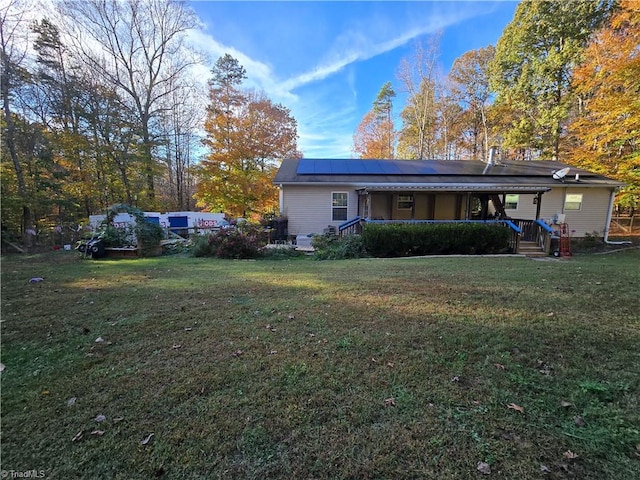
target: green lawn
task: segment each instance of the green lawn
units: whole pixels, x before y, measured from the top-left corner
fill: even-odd
[[[203,258],[167,257],[133,260],[82,260],[73,252],[2,258],[2,469],[9,472],[42,471],[48,478],[125,479],[173,478],[396,479],[640,479],[640,249],[604,255],[577,255],[569,259],[478,258],[374,259],[318,262],[307,258],[289,260],[227,261]],[[488,463],[490,475],[478,472],[478,462]],[[44,277],[43,282],[29,283],[31,277]]]

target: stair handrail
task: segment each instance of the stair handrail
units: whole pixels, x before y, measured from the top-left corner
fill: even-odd
[[[555,232],[547,223],[537,218],[534,223],[539,227],[539,232],[537,236],[538,244],[546,254],[549,254],[551,250],[551,237]]]

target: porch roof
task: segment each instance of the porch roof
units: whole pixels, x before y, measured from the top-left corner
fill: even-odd
[[[369,190],[418,189],[441,191],[483,191],[543,192],[558,186],[587,187],[619,187],[625,184],[604,176],[582,169],[571,167],[568,175],[562,180],[553,180],[553,172],[568,167],[564,164],[551,161],[503,162],[492,165],[477,161],[394,160],[364,159],[284,159],[274,179],[274,183],[283,185],[292,184],[316,185],[341,184]]]
[[[374,184],[362,186],[356,189],[359,191],[366,192],[383,192],[406,191],[454,192],[487,192],[494,193],[498,192],[529,193],[543,193],[551,190],[551,188],[546,186],[537,185],[524,186],[526,185],[503,185],[475,184],[469,183],[467,184],[404,184],[400,185],[396,184],[387,185],[379,184]]]

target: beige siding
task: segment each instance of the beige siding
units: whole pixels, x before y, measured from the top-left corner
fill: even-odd
[[[606,225],[611,190],[609,188],[559,187],[542,195],[540,218],[546,221],[550,221],[558,214],[564,213],[566,222],[574,237],[583,237],[594,232],[603,235]],[[532,202],[536,195],[524,195],[520,194],[518,209],[507,209],[506,214],[513,218],[524,219],[535,219],[536,211],[536,205]],[[567,192],[571,194],[583,194],[582,208],[578,211],[564,211],[565,196]]]
[[[456,218],[456,206],[457,194],[438,194],[435,198],[435,205],[434,220],[451,220]]]
[[[332,192],[348,192],[347,220],[357,216],[358,198],[357,193],[344,187],[320,186],[283,186],[282,197],[281,213],[288,218],[288,233],[293,236],[316,233],[320,234],[330,225],[337,227],[343,221],[332,221]]]
[[[391,198],[389,194],[383,193],[376,193],[374,192],[370,194],[371,204],[371,210],[370,215],[373,220],[378,219],[387,220],[392,218],[391,211]]]

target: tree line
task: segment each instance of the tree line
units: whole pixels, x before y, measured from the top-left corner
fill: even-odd
[[[161,0],[59,0],[56,10],[35,21],[27,20],[30,0],[8,0],[0,9],[1,168],[0,172],[2,231],[18,233],[28,248],[38,230],[77,223],[120,202],[148,211],[190,210],[197,208],[247,217],[276,211],[278,199],[271,181],[281,158],[301,156],[297,144],[297,124],[287,107],[272,102],[265,93],[242,88],[247,73],[234,57],[226,54],[213,63],[207,88],[194,75],[194,68],[210,61],[187,43],[187,33],[199,27],[199,20],[186,2]],[[398,70],[399,85],[407,99],[397,118],[393,103],[396,93],[391,82],[385,83],[354,134],[354,151],[359,157],[422,159],[483,159],[491,145],[499,145],[511,159],[557,159],[615,177],[629,184],[619,201],[632,207],[638,199],[640,122],[639,5],[631,0],[575,0],[570,2],[522,1],[497,45],[471,51],[457,59],[447,77],[438,73],[438,38],[416,49],[414,57],[403,61]]]
[[[512,22],[506,27],[497,45],[467,52],[455,60],[449,73],[445,76],[438,71],[439,42],[436,34],[427,45],[417,44],[413,58],[403,60],[397,70],[398,87],[407,98],[397,117],[393,112],[393,101],[397,94],[390,82],[385,83],[354,133],[353,152],[360,158],[432,159],[447,160],[459,159],[486,160],[490,146],[499,146],[505,158],[517,160],[557,160],[616,178],[628,184],[618,197],[618,204],[634,210],[640,202],[640,52],[640,3],[631,0],[609,1],[576,0],[563,2],[533,0],[519,3]]]
[[[271,183],[279,157],[300,155],[297,151],[297,124],[286,107],[274,104],[264,93],[242,89],[245,72],[237,60],[226,54],[213,65],[208,91],[194,75],[194,66],[206,65],[209,60],[186,42],[188,32],[199,27],[199,20],[186,2],[161,0],[61,0],[47,17],[34,21],[27,20],[27,13],[35,4],[24,0],[11,0],[0,9],[0,61],[2,68],[2,172],[2,233],[19,232],[27,249],[34,241],[36,231],[65,224],[76,224],[92,214],[103,212],[112,204],[124,203],[148,211],[177,211],[201,208],[241,217],[276,208],[277,193]]]

